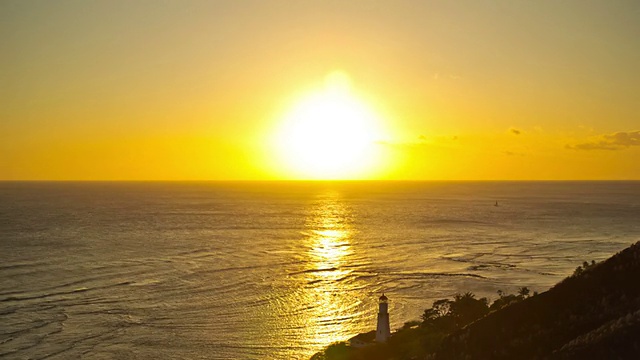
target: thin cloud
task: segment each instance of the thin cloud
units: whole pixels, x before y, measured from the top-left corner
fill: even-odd
[[[594,140],[574,145],[567,145],[567,148],[579,150],[619,150],[626,149],[633,146],[640,146],[640,131],[632,131],[630,132],[620,132],[602,135]]]
[[[434,73],[433,72],[432,78],[437,81],[438,80],[444,79],[445,80],[460,80],[461,78],[461,76],[457,74],[442,74],[438,72]]]
[[[458,140],[458,136],[436,136],[428,137],[425,135],[419,135],[414,140],[397,142],[391,141],[380,140],[375,142],[376,144],[384,146],[403,148],[410,148],[433,147],[441,147]]]
[[[503,155],[504,154],[508,156],[523,156],[526,154],[517,152],[509,151],[503,151]]]

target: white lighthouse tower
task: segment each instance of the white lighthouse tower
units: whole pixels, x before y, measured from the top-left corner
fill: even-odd
[[[379,310],[377,319],[376,342],[380,342],[384,343],[389,339],[390,335],[389,315],[388,310],[388,299],[383,293],[379,300]]]

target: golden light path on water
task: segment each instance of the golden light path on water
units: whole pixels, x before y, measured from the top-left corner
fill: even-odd
[[[286,274],[272,270],[276,278],[271,279],[267,275],[259,286],[267,289],[259,302],[268,306],[269,312],[260,306],[250,307],[248,317],[260,323],[260,332],[253,337],[248,337],[245,343],[256,347],[256,359],[269,353],[273,358],[308,359],[315,353],[336,342],[346,341],[357,334],[375,329],[376,303],[380,287],[376,281],[377,273],[373,272],[366,245],[359,238],[361,232],[357,227],[356,213],[342,197],[341,192],[325,191],[309,199],[303,209],[304,217],[292,230],[289,241],[270,244],[275,247],[267,253],[271,256],[278,257],[288,265]]]
[[[307,338],[313,343],[325,346],[353,335],[354,331],[349,325],[349,320],[353,317],[360,302],[348,289],[345,280],[351,272],[348,268],[347,261],[354,251],[351,241],[354,231],[349,222],[349,211],[335,194],[329,194],[319,201],[310,212],[306,223],[307,231],[305,232],[308,251],[309,267],[306,280],[314,286],[307,289],[306,297],[313,309],[307,319]]]

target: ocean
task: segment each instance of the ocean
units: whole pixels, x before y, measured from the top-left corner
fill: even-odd
[[[470,291],[478,297],[497,298],[496,290],[512,293],[524,285],[540,293],[572,273],[583,261],[601,261],[640,239],[640,182],[102,182],[0,182],[0,358],[18,359],[306,359],[326,345],[375,329],[378,297],[383,293],[388,297],[392,330],[418,318],[435,300]]]

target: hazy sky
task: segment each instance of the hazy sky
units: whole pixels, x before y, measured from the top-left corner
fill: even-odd
[[[0,179],[285,179],[295,177],[279,168],[269,139],[287,112],[303,94],[321,85],[328,74],[337,70],[349,75],[353,93],[380,117],[386,130],[376,144],[383,168],[365,178],[402,179],[640,179],[640,2],[636,1],[212,1],[17,1],[3,0],[0,9]]]

